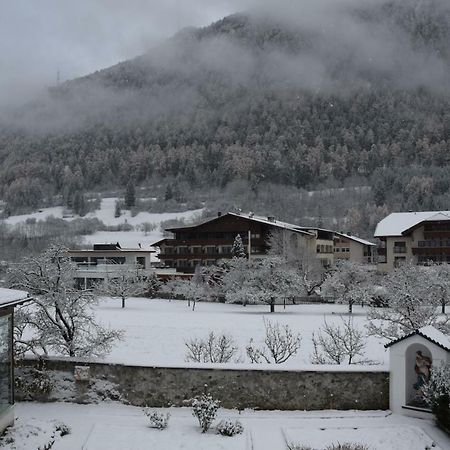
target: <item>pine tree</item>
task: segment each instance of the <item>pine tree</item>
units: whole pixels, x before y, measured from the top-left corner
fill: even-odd
[[[135,188],[133,183],[130,179],[126,187],[125,196],[125,203],[126,207],[130,208],[134,206],[135,206]]]
[[[234,241],[231,251],[233,257],[238,258],[246,258],[246,254],[242,239],[239,233],[235,238]]]

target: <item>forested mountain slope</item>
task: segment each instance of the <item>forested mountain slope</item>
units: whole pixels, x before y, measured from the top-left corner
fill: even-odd
[[[364,198],[365,207],[389,209],[426,209],[447,207],[450,198],[450,4],[443,0],[392,0],[317,2],[310,1],[305,8],[254,11],[233,15],[202,29],[185,29],[165,43],[141,56],[52,89],[47,96],[3,116],[0,128],[0,195],[14,209],[36,206],[45,197],[60,193],[69,202],[74,192],[122,187],[130,180],[137,185],[166,180],[200,191],[242,181],[256,197],[275,184],[311,190],[321,185],[339,186],[351,178],[372,188],[370,196]],[[315,210],[301,212],[305,216],[317,214]]]

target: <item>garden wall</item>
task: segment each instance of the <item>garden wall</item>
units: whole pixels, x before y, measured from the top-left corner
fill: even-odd
[[[269,410],[307,410],[338,409],[385,410],[389,408],[389,373],[383,368],[341,368],[337,366],[328,366],[319,370],[289,370],[270,367],[224,368],[222,364],[211,367],[148,367],[103,363],[78,359],[52,359],[45,361],[45,372],[35,371],[40,366],[36,360],[25,360],[17,370],[17,400],[68,401],[80,403],[89,403],[107,399],[117,400],[137,406],[165,407],[170,406],[186,406],[185,400],[201,393],[207,388],[212,395],[221,400],[223,407],[240,409],[249,408]]]

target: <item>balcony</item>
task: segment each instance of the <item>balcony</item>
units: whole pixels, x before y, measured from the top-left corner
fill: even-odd
[[[450,248],[450,239],[446,239],[448,240],[428,240],[418,241],[418,248]]]

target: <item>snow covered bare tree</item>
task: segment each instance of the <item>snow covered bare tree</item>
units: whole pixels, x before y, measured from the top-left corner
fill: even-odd
[[[264,319],[265,332],[264,347],[256,347],[252,338],[246,348],[247,355],[252,363],[263,363],[261,362],[280,364],[286,362],[288,359],[297,354],[301,344],[301,336],[298,332],[296,335],[288,325],[281,326],[278,322],[274,323],[268,320]]]
[[[424,267],[428,274],[428,278],[433,294],[436,298],[436,301],[440,302],[441,310],[441,314],[446,314],[446,307],[450,302],[450,264],[441,264],[431,263]]]
[[[118,265],[114,269],[114,273],[97,286],[98,294],[113,297],[120,298],[122,308],[125,308],[127,298],[144,295],[146,291],[146,283],[139,274],[139,266],[131,267]]]
[[[49,351],[65,354],[71,356],[92,356],[101,355],[109,352],[114,341],[121,337],[121,331],[106,329],[97,322],[93,309],[97,302],[96,295],[92,291],[74,289],[74,280],[76,266],[67,255],[67,248],[59,244],[54,244],[39,256],[26,258],[9,272],[9,283],[10,287],[27,291],[34,299],[32,303],[18,308],[16,319],[15,334],[16,344],[20,354],[31,351],[38,355],[47,355]]]
[[[366,266],[346,260],[339,260],[334,266],[326,278],[322,286],[322,294],[334,297],[337,301],[348,305],[348,311],[351,315],[353,311],[353,305],[359,303],[363,305],[370,302],[372,295],[372,290],[371,281],[372,275]]]
[[[369,312],[368,317],[370,321],[368,327],[371,334],[393,340],[410,333],[424,326],[431,325],[445,333],[450,333],[450,317],[438,313],[441,305],[441,299],[436,296],[432,285],[433,281],[429,267],[424,267],[409,264],[405,264],[397,268],[384,278],[383,282],[386,295],[387,308],[372,307]]]
[[[227,302],[232,303],[253,304],[266,304],[270,306],[270,312],[274,312],[276,301],[304,294],[304,289],[301,277],[295,269],[286,264],[286,260],[280,257],[269,256],[263,259],[247,260],[240,258],[232,260],[229,265],[229,270],[224,275],[222,279],[222,287]]]
[[[247,257],[243,243],[242,239],[240,235],[241,234],[237,234],[234,240],[233,245],[231,251],[233,257],[238,258],[245,258]]]
[[[299,240],[295,233],[284,230],[272,232],[268,241],[269,247],[268,255],[281,257],[286,260],[286,263],[293,268],[297,269],[303,281],[303,289],[307,296],[313,295],[319,289],[322,284],[324,279],[325,269],[318,259],[315,253],[303,240]]]
[[[234,358],[237,363],[239,359],[237,356],[238,348],[233,338],[225,334],[216,335],[212,330],[206,338],[193,338],[185,342],[185,346],[187,347],[186,361],[213,363],[228,363]]]
[[[354,326],[353,318],[349,316],[346,320],[341,315],[341,321],[342,325],[336,324],[329,324],[325,319],[323,327],[318,328],[317,333],[313,332],[312,336],[313,348],[313,353],[311,356],[311,363],[316,364],[373,364],[373,362],[365,357],[366,337],[363,331]]]

